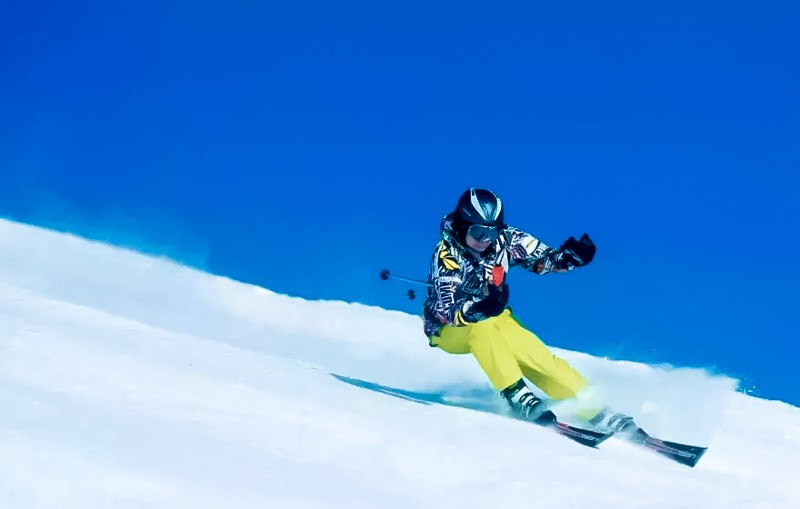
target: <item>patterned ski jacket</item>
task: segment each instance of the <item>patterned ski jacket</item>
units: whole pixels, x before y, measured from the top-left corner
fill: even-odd
[[[489,282],[498,285],[504,283],[506,273],[512,266],[519,265],[537,274],[544,274],[556,270],[560,251],[549,247],[535,237],[518,229],[506,226],[498,238],[485,252],[480,255],[463,245],[452,228],[453,213],[444,216],[441,225],[441,238],[432,257],[428,281],[430,285],[424,305],[424,332],[430,338],[438,335],[442,325],[463,326],[486,319],[481,313],[471,310],[472,306],[487,296]]]

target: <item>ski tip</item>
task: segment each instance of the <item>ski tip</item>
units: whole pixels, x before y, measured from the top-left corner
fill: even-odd
[[[647,448],[667,457],[679,463],[692,468],[696,465],[705,453],[708,448],[660,440],[651,438],[646,445]]]

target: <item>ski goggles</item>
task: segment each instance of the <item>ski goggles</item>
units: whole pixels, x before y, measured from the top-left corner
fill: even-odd
[[[499,236],[501,226],[492,226],[473,224],[468,227],[467,234],[475,240],[479,242],[494,242]]]

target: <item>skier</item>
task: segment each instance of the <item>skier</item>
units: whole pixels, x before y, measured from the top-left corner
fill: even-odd
[[[572,236],[557,249],[551,248],[532,235],[505,224],[503,203],[491,190],[471,188],[460,195],[455,210],[445,215],[441,223],[441,238],[432,257],[429,278],[430,285],[424,307],[424,326],[431,345],[452,354],[472,354],[492,383],[518,416],[541,425],[553,425],[557,419],[546,402],[536,396],[525,383],[526,378],[540,389],[552,400],[561,400],[574,397],[589,384],[587,380],[565,360],[554,355],[536,335],[522,326],[508,307],[509,293],[506,275],[510,267],[519,265],[537,274],[569,271],[592,262],[596,248],[586,233],[578,241]],[[617,431],[633,426],[632,418],[606,410],[590,409],[584,417],[597,427]]]

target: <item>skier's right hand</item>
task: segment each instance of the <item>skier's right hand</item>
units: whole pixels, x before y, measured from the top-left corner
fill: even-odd
[[[490,284],[488,288],[489,295],[482,300],[476,303],[472,307],[472,311],[478,313],[486,318],[500,315],[504,310],[508,302],[509,296],[509,291],[508,284],[502,284],[500,287]]]

